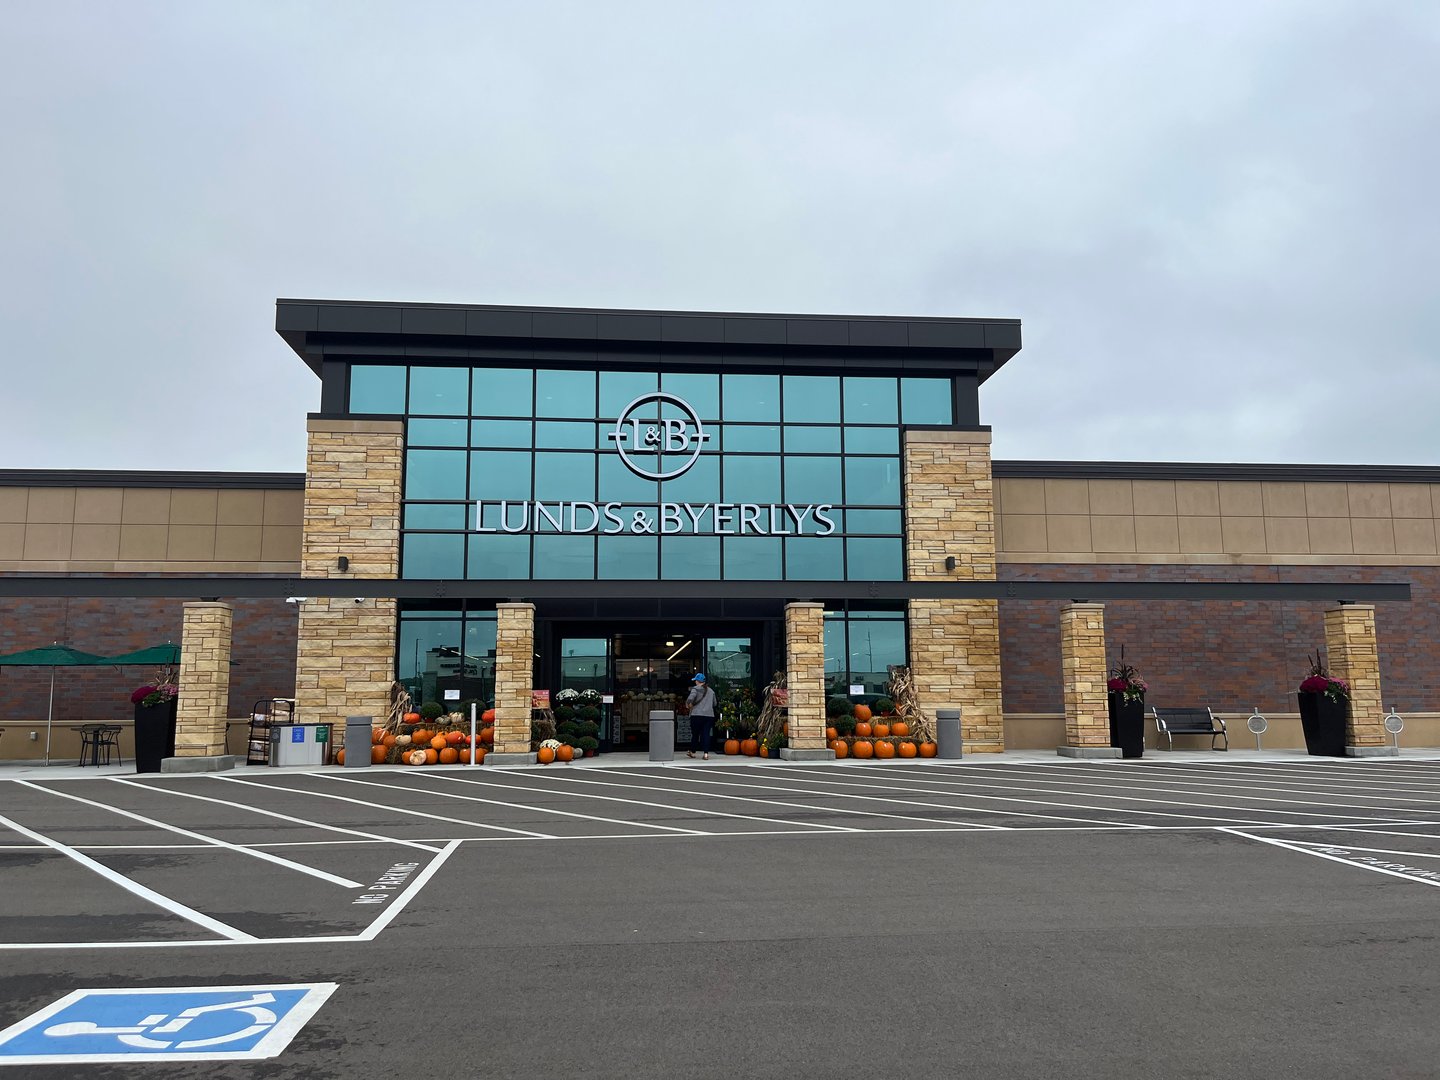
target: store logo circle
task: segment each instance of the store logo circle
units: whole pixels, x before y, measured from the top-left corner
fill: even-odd
[[[663,392],[654,392],[637,397],[622,412],[607,437],[615,440],[617,452],[629,470],[641,478],[658,481],[672,479],[682,475],[694,465],[710,435],[704,428],[696,410],[682,398]],[[666,403],[672,404],[685,414],[684,418],[660,418],[658,407]],[[664,469],[664,455],[684,455],[683,463],[672,469]],[[642,419],[636,412],[652,402],[657,405],[653,420]],[[647,468],[635,458],[651,454],[656,455],[655,468]]]

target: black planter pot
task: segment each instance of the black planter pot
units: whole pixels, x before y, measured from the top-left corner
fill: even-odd
[[[160,772],[162,758],[174,756],[178,699],[172,698],[167,703],[151,706],[136,705],[134,712],[135,723],[134,732],[136,768],[137,773]]]
[[[1349,715],[1349,700],[1338,701],[1322,693],[1298,692],[1299,708],[1307,751],[1311,756],[1327,756],[1344,757],[1347,723]]]
[[[1127,699],[1125,694],[1111,691],[1108,695],[1108,704],[1111,746],[1121,748],[1123,758],[1141,758],[1144,751],[1144,696]]]

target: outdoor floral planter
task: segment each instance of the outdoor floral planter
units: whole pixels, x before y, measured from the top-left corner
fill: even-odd
[[[175,755],[175,746],[178,698],[172,697],[165,702],[148,706],[136,703],[134,709],[134,736],[136,769],[137,773],[157,773],[161,771],[161,760]]]
[[[1110,746],[1122,749],[1122,758],[1139,758],[1143,756],[1144,746],[1144,697],[1113,691],[1108,694],[1108,707],[1110,734]]]
[[[1349,700],[1337,699],[1324,692],[1301,692],[1297,694],[1302,725],[1307,751],[1311,756],[1327,756],[1344,757],[1347,722],[1349,717]]]

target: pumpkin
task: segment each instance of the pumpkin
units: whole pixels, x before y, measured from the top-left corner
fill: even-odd
[[[385,736],[385,732],[383,728],[377,728],[372,728],[372,745],[381,745]]]
[[[828,726],[825,730],[827,740],[833,741],[839,737],[838,729],[832,726]]]
[[[396,745],[399,737],[394,733],[387,732],[382,739],[382,745],[386,748],[392,747]]]
[[[335,752],[334,763],[343,766],[345,761],[345,750],[342,748]]]
[[[388,754],[388,748],[383,745],[378,745],[371,748],[371,758],[372,764],[384,764]]]
[[[403,734],[396,737],[395,744],[402,747],[411,746],[413,737],[408,734]]]
[[[434,736],[434,732],[421,727],[413,730],[412,735],[413,742],[417,745],[422,745],[428,743]]]
[[[556,751],[557,759],[562,762],[572,762],[574,755],[574,748],[567,744],[562,744]]]
[[[405,757],[406,762],[412,766],[420,766],[426,764],[426,753],[422,750],[414,750]]]
[[[494,722],[496,718],[496,710],[492,708],[484,711],[481,717],[482,722],[486,724],[490,724]]]
[[[872,727],[868,722],[862,721],[856,723],[855,730],[855,736],[858,738],[870,738],[872,734]]]
[[[938,748],[937,744],[932,741],[927,741],[920,744],[919,749],[919,755],[923,758],[933,758],[937,756]]]
[[[898,747],[898,756],[902,758],[915,758],[917,755],[917,748],[915,743],[910,741],[902,741]]]
[[[431,749],[426,749],[423,751],[424,757],[424,764],[429,765],[437,764],[438,758],[438,751]]]
[[[476,764],[483,764],[487,753],[486,749],[483,747],[477,747],[474,751],[474,760]]]
[[[871,708],[867,705],[863,704],[858,704],[854,706],[854,716],[857,721],[868,721],[872,719],[873,715]]]
[[[421,721],[421,714],[413,711],[403,714],[403,722],[412,724]]]
[[[891,728],[888,723],[880,722],[876,722],[872,727],[872,731],[875,738],[880,739],[890,738],[891,733]]]
[[[471,763],[472,754],[470,749],[467,748],[458,750],[458,760],[460,764],[467,765]]]
[[[555,761],[556,751],[547,746],[541,746],[537,752],[537,759],[539,764],[547,765]]]
[[[861,739],[857,739],[851,747],[851,752],[856,759],[869,759],[874,756],[875,750],[873,743],[867,740]]]
[[[437,752],[446,749],[449,744],[447,738],[441,734],[435,734],[429,741],[430,747]]]
[[[438,760],[440,764],[455,764],[459,759],[459,751],[452,747],[447,747],[438,752]]]
[[[834,752],[837,759],[842,759],[847,757],[849,753],[849,748],[843,739],[836,737],[830,741],[830,747]]]
[[[740,741],[735,739],[727,739],[724,744],[723,751],[726,755],[738,755],[740,752]]]
[[[907,722],[900,720],[895,720],[890,724],[890,728],[892,735],[903,738],[910,736],[910,728]]]
[[[875,758],[886,759],[895,758],[896,750],[894,744],[887,740],[877,740],[874,745]]]
[[[747,738],[741,742],[740,750],[743,756],[756,756],[759,749],[758,741],[753,738]]]
[[[494,740],[494,730],[493,726],[486,726],[480,730],[479,738],[482,743],[489,745],[493,744]]]
[[[467,738],[461,731],[451,731],[444,734],[445,741],[450,745],[455,746],[460,744]]]

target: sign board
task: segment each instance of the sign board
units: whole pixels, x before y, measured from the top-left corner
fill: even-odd
[[[459,689],[447,689],[443,691],[443,700],[448,701],[458,701],[460,698],[460,693]]]
[[[532,689],[532,709],[550,709],[550,694],[549,690]]]
[[[0,1065],[256,1060],[278,1056],[337,988],[336,983],[310,983],[230,986],[81,989],[75,991],[0,1032]]]
[[[305,727],[297,725],[291,728],[291,743],[305,743]]]
[[[849,694],[853,696],[859,695],[863,695],[865,691],[863,684],[849,684]]]
[[[614,694],[601,694],[601,700],[602,704],[611,705],[614,703]]]
[[[315,742],[321,744],[328,743],[330,727],[327,723],[322,725],[317,725],[315,731]]]

